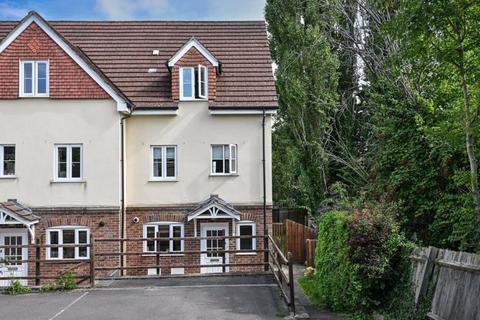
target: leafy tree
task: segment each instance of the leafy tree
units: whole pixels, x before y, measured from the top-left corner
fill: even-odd
[[[279,95],[279,112],[273,135],[274,183],[274,199],[277,204],[302,207],[315,211],[324,196],[329,185],[328,160],[325,150],[332,130],[332,123],[338,100],[338,59],[331,47],[327,25],[335,19],[326,0],[268,0],[266,7],[266,18],[270,35],[270,43],[273,59],[278,66],[276,73],[276,84]]]

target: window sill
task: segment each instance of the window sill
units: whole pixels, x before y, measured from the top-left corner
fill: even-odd
[[[15,175],[7,175],[3,176],[0,176],[0,179],[15,179],[19,178]]]
[[[244,256],[257,255],[257,253],[255,252],[238,252],[236,253],[235,254],[235,255]]]
[[[180,97],[179,102],[207,102],[209,101],[208,98],[202,98],[198,99],[194,98],[181,98]]]
[[[85,180],[52,180],[51,179],[50,184],[60,184],[64,183],[73,184],[85,184],[88,182]]]
[[[150,182],[178,182],[178,180],[176,178],[172,179],[159,179],[151,178],[147,181]]]
[[[211,177],[236,177],[240,175],[238,173],[230,174],[212,174],[212,173],[208,175]]]
[[[159,254],[160,257],[182,257],[186,255],[183,253],[170,253],[168,254]],[[157,255],[158,254],[152,253],[145,253],[145,251],[142,255],[142,257],[156,257]]]
[[[42,99],[49,98],[49,95],[19,95],[19,98],[26,98],[31,99],[40,98]]]

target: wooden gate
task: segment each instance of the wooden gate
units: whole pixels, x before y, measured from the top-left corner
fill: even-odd
[[[308,239],[315,239],[315,235],[313,229],[296,222],[287,219],[285,222],[285,252],[291,252],[293,256],[293,260],[300,263],[305,263],[307,254],[306,241]]]

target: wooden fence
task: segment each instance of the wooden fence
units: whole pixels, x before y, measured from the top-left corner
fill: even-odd
[[[309,239],[315,239],[315,234],[313,229],[296,222],[287,219],[285,222],[285,252],[291,252],[293,256],[293,260],[300,263],[305,263],[307,255],[306,240]]]
[[[315,267],[315,260],[316,246],[317,240],[313,239],[307,239],[306,242],[306,267]]]
[[[412,276],[412,280],[415,286],[415,298],[417,303],[427,295],[429,289],[433,290],[433,297],[431,310],[428,314],[429,318],[436,320],[480,320],[480,256],[473,254],[429,247],[429,248],[417,248],[412,255],[413,265]]]

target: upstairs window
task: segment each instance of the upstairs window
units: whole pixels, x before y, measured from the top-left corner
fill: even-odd
[[[0,177],[5,177],[14,176],[15,174],[15,146],[13,145],[0,145]]]
[[[21,61],[20,74],[20,97],[47,97],[49,93],[49,68],[48,61]]]
[[[77,144],[75,145],[55,145],[55,180],[60,181],[81,181],[83,176],[83,158],[82,145]]]
[[[212,145],[212,164],[211,171],[212,175],[226,175],[233,174],[237,173],[237,145],[233,144],[227,144],[223,145]]]
[[[176,146],[152,146],[152,180],[174,180],[176,177]]]
[[[180,100],[192,100],[207,99],[208,95],[208,67],[201,65],[196,66],[198,67],[184,67],[180,68]]]

